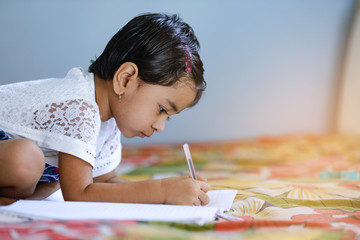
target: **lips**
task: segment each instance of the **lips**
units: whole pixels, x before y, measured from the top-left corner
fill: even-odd
[[[142,132],[139,134],[139,137],[143,138],[148,137],[150,137]]]

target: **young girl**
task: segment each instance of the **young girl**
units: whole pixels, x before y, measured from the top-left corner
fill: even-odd
[[[179,113],[186,108],[194,106],[199,100],[206,85],[203,76],[203,65],[198,53],[199,43],[191,27],[175,15],[155,14],[137,16],[115,34],[99,57],[90,66],[88,71],[77,68],[71,69],[64,79],[48,79],[18,83],[0,86],[0,196],[3,200],[9,198],[19,198],[36,199],[45,197],[58,188],[59,181],[65,201],[96,201],[196,205],[206,205],[209,201],[207,193],[209,186],[204,179],[193,180],[189,175],[158,180],[151,180],[136,182],[127,182],[116,177],[114,171],[121,159],[120,133],[126,137],[150,137],[155,132],[163,131],[166,121],[171,115]]]

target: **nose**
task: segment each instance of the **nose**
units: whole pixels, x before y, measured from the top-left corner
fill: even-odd
[[[154,122],[152,126],[155,131],[160,133],[161,132],[164,130],[166,121],[168,116],[164,114],[165,115],[160,116],[157,120],[157,121]]]

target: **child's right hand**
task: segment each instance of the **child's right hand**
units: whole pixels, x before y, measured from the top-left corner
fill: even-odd
[[[161,180],[161,187],[164,198],[164,204],[187,205],[195,205],[193,206],[207,205],[210,200],[206,193],[210,189],[210,185],[201,179],[202,180],[196,180],[192,179],[189,175],[184,175],[186,176],[167,178]]]

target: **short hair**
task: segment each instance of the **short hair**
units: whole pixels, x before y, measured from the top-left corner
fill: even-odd
[[[146,14],[140,15],[134,18],[115,34],[106,46],[103,52],[96,60],[92,60],[88,70],[105,80],[112,80],[115,73],[120,66],[126,62],[132,62],[137,65],[140,79],[146,83],[166,86],[170,86],[177,82],[180,78],[185,77],[193,80],[196,87],[197,93],[193,103],[189,106],[194,106],[199,100],[206,87],[206,83],[203,76],[204,71],[203,64],[199,55],[200,44],[195,35],[193,29],[176,14],[172,15],[158,13],[156,14]]]

